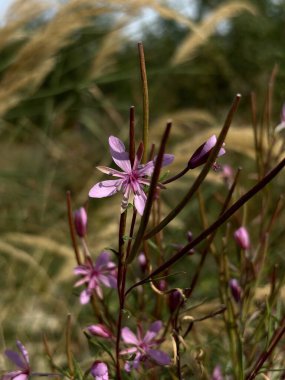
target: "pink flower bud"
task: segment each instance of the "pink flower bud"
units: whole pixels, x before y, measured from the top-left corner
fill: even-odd
[[[230,287],[231,293],[234,299],[237,303],[239,303],[241,298],[241,293],[242,291],[238,281],[236,280],[238,279],[232,279],[229,281],[229,285]]]
[[[147,268],[147,260],[145,255],[143,252],[138,255],[138,262],[142,273],[146,273],[145,272]]]
[[[167,282],[163,279],[161,279],[157,284],[157,288],[161,291],[165,291],[167,288]]]
[[[194,152],[190,159],[188,163],[188,168],[193,169],[205,163],[208,159],[212,151],[216,144],[217,140],[216,136],[214,135],[213,135]],[[225,153],[226,152],[224,148],[221,148],[218,154],[218,157],[224,155]]]
[[[242,226],[234,232],[234,238],[238,246],[243,249],[249,249],[250,247],[250,238],[248,232],[246,228]]]
[[[87,214],[85,208],[82,207],[74,211],[74,223],[76,232],[78,236],[82,238],[83,237],[86,235],[87,229]]]
[[[103,362],[99,361],[95,361],[92,366],[91,369],[91,374],[95,379],[96,380],[109,380],[108,369],[107,365]]]
[[[87,331],[92,335],[94,336],[98,336],[104,338],[109,339],[113,336],[111,332],[105,325],[101,324],[95,324],[87,327]]]

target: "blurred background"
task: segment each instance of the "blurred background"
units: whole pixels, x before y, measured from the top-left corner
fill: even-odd
[[[130,105],[136,106],[136,130],[138,141],[141,137],[142,119],[142,96],[137,44],[143,40],[147,67],[150,101],[151,140],[157,143],[168,118],[173,118],[173,128],[168,151],[177,157],[170,170],[172,175],[183,168],[187,159],[199,145],[213,133],[218,133],[235,94],[239,92],[243,98],[227,140],[227,157],[222,157],[221,162],[245,168],[242,176],[245,186],[252,185],[255,164],[253,134],[251,124],[251,93],[256,92],[258,121],[262,123],[268,84],[273,70],[275,75],[271,121],[272,129],[280,123],[280,115],[285,96],[285,4],[283,0],[249,0],[245,1],[217,0],[107,0],[103,2],[95,0],[23,0],[13,1],[3,0],[0,6],[0,202],[1,207],[0,228],[0,311],[0,351],[7,345],[13,345],[16,337],[25,342],[38,342],[44,329],[48,331],[50,340],[60,342],[66,314],[71,308],[74,318],[85,318],[73,293],[73,269],[75,262],[70,242],[66,214],[65,192],[70,189],[74,208],[86,203],[89,188],[102,177],[95,167],[100,164],[109,165],[108,135],[114,135],[126,140],[128,132],[128,115]],[[117,220],[114,216],[114,209],[119,207],[120,198],[114,197],[106,200],[89,202],[89,242],[94,252],[116,243]],[[171,225],[176,228],[168,238],[174,243],[185,243],[186,230],[198,228],[196,218],[198,204],[194,204]],[[173,184],[165,198],[164,213],[174,205],[179,193],[183,194],[193,177],[189,177]],[[203,188],[207,209],[212,210],[212,193],[224,186],[221,176],[212,172],[207,181],[212,184]],[[273,196],[285,190],[282,175],[271,189]],[[275,253],[281,260],[284,249],[280,242],[276,244]]]

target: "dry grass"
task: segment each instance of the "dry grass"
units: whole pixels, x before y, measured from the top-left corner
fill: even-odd
[[[176,51],[172,59],[172,65],[178,65],[183,63],[192,58],[197,53],[197,49],[202,46],[215,31],[220,22],[235,17],[241,13],[245,11],[250,13],[256,16],[256,8],[251,4],[247,2],[231,2],[222,5],[218,8],[197,26],[195,33],[191,32],[179,46]]]

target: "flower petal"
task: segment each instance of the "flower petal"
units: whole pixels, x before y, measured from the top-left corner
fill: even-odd
[[[100,182],[96,184],[90,189],[89,193],[89,197],[94,198],[99,198],[111,196],[118,192],[120,187],[122,183],[122,180],[118,179],[120,180],[108,180]]]
[[[128,344],[132,344],[136,346],[139,345],[139,342],[136,336],[128,327],[123,327],[121,331],[121,335],[124,342]]]
[[[132,169],[131,168],[131,164],[129,159],[129,155],[126,151],[124,143],[121,140],[114,136],[110,136],[109,139],[110,152],[114,162],[126,173],[130,173]]]
[[[115,169],[103,166],[97,166],[96,168],[102,172],[106,174],[116,176],[120,178],[122,178],[126,175],[125,174]]]
[[[142,190],[139,194],[135,194],[134,199],[134,203],[135,207],[140,215],[142,215],[144,211],[146,200],[147,199],[146,195]]]
[[[161,329],[163,325],[161,321],[159,320],[151,324],[145,335],[144,339],[142,340],[146,343],[150,343],[157,335]]]
[[[112,275],[99,275],[98,278],[101,283],[107,287],[113,288],[117,288],[117,279]]]
[[[19,368],[24,369],[26,368],[25,362],[22,359],[18,353],[8,349],[6,351],[5,349],[5,354],[8,358],[8,359],[19,367]]]
[[[131,347],[120,351],[120,355],[123,355],[130,354],[134,353],[138,351],[138,348],[136,347]]]
[[[28,380],[29,376],[30,375],[24,374],[20,374],[12,378],[14,380]]]
[[[168,354],[164,353],[163,351],[150,349],[146,351],[148,352],[147,353],[150,358],[154,360],[157,364],[162,365],[169,365],[171,361],[171,360]]]

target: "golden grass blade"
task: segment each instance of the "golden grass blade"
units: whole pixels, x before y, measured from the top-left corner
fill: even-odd
[[[70,36],[77,30],[86,26],[93,16],[99,15],[110,11],[110,8],[99,6],[94,6],[94,2],[90,0],[74,0],[68,2],[61,6],[55,16],[45,25],[34,32],[30,39],[19,51],[14,61],[7,70],[3,78],[0,83],[0,115],[2,115],[19,102],[24,97],[28,94],[32,93],[45,77],[54,65],[55,60],[53,58],[58,51],[70,42]]]
[[[255,7],[251,4],[244,2],[229,2],[231,3],[221,5],[215,11],[199,24],[199,27],[195,34],[190,33],[181,44],[176,51],[171,61],[172,65],[176,65],[181,64],[192,58],[194,53],[196,53],[197,49],[206,42],[210,35],[214,33],[217,26],[220,22],[236,16],[240,13],[245,11],[250,13],[256,15],[257,12]]]

